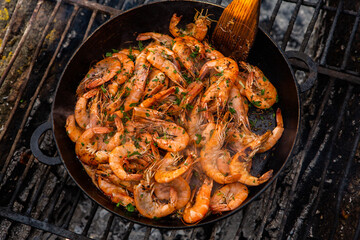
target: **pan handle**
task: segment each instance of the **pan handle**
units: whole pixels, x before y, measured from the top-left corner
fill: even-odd
[[[30,144],[30,148],[33,154],[40,162],[45,164],[48,165],[56,165],[61,164],[61,160],[59,156],[53,157],[46,156],[40,149],[39,146],[39,140],[40,138],[47,130],[52,129],[51,126],[51,122],[45,122],[36,128],[31,137]]]
[[[298,83],[300,90],[301,93],[308,91],[314,84],[317,78],[318,72],[317,68],[317,64],[306,54],[302,52],[296,51],[287,51],[286,54],[292,65],[302,68],[307,69],[309,72],[308,77],[304,82],[300,83]]]

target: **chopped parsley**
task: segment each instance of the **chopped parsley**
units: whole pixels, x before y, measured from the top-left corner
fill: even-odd
[[[223,76],[223,72],[225,71],[222,71],[219,73],[214,74],[214,76]]]
[[[121,207],[119,206],[123,205],[122,201],[120,200],[116,205],[116,207]]]
[[[128,106],[133,107],[137,106],[137,103],[132,103]]]
[[[196,58],[199,54],[199,47],[197,46],[195,46],[195,51],[190,54],[191,59],[192,58]]]
[[[254,101],[253,99],[252,103],[254,106],[259,107],[261,106],[261,101]]]
[[[143,44],[140,40],[138,43],[139,51],[142,51],[144,49]]]
[[[127,211],[130,212],[134,212],[135,211],[135,207],[130,203],[126,206]]]
[[[200,134],[196,134],[194,135],[198,138],[196,140],[196,144],[199,144],[200,143],[202,139],[202,135]]]
[[[129,154],[128,153],[128,157],[134,156],[137,155],[142,155],[137,151],[135,151],[133,152]]]
[[[102,84],[101,87],[100,87],[103,92],[106,93],[107,91]]]
[[[134,62],[135,62],[135,58],[136,59],[134,55],[132,53],[132,48],[130,45],[129,50],[129,54],[127,56]]]

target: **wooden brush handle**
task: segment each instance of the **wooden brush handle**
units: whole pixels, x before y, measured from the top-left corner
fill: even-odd
[[[260,4],[260,0],[233,0],[225,9],[220,18],[214,31],[212,38],[213,44],[225,54],[233,56],[239,60],[244,60],[246,59],[255,37],[259,20]]]

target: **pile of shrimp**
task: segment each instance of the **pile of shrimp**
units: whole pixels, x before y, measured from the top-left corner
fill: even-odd
[[[107,53],[105,58],[95,64],[81,81],[77,89],[77,100],[74,113],[67,118],[66,125],[67,134],[75,144],[75,151],[77,156],[97,187],[115,203],[117,207],[124,206],[129,212],[138,211],[142,216],[153,219],[169,216],[180,218],[187,224],[195,224],[210,214],[233,210],[241,205],[248,195],[248,186],[256,186],[268,181],[272,176],[272,169],[259,176],[253,176],[250,172],[253,157],[257,153],[262,153],[272,148],[282,135],[284,129],[280,108],[276,112],[276,127],[259,136],[252,131],[248,116],[249,105],[261,109],[269,109],[277,100],[277,91],[260,69],[245,62],[237,62],[216,50],[204,40],[211,22],[207,16],[200,13],[194,17],[194,22],[187,25],[185,30],[176,27],[182,18],[174,14],[170,20],[169,31],[173,36],[152,32],[141,33],[137,37],[139,47],[119,50]]]

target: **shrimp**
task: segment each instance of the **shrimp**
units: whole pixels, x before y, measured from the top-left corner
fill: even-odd
[[[87,112],[87,107],[88,99],[89,99],[97,94],[98,90],[99,89],[93,89],[91,90],[79,97],[79,98],[76,103],[75,107],[74,116],[77,123],[81,128],[85,129],[89,123],[90,121],[90,117],[88,113]]]
[[[148,82],[145,89],[144,94],[144,99],[148,98],[154,95],[163,89],[167,89],[168,83],[169,85],[169,81],[168,79],[164,73],[157,69],[151,69],[148,78]]]
[[[145,186],[147,184],[141,183],[134,187],[134,195],[135,205],[140,214],[150,219],[163,217],[168,215],[172,213],[176,210],[178,196],[176,191],[171,186],[169,190],[170,195],[168,203],[162,203],[155,198],[153,196],[151,189]]]
[[[222,53],[218,51],[211,47],[209,43],[205,41],[203,43],[205,50],[205,58],[208,60],[213,60],[225,57]]]
[[[74,115],[69,115],[66,120],[66,124],[65,126],[67,135],[68,135],[71,140],[71,141],[76,142],[81,135],[82,135],[83,131],[83,129],[77,126],[76,123]]]
[[[110,197],[111,201],[115,203],[120,204],[125,207],[129,205],[129,204],[134,205],[135,205],[134,199],[128,195],[128,194],[125,189],[124,189],[120,186],[114,184],[107,180],[107,178],[101,175],[99,175],[97,179],[98,179],[98,185],[101,191],[106,195]]]
[[[205,47],[202,42],[201,42],[195,38],[191,36],[182,36],[184,37],[180,37],[185,41],[185,44],[192,50],[193,54],[193,58],[198,59],[204,59],[205,57]]]
[[[240,125],[240,127],[238,128],[231,128],[228,133],[227,142],[230,149],[236,152],[240,151],[242,149],[247,145],[259,138],[260,137],[256,134],[252,132],[244,125]]]
[[[84,131],[83,133],[76,142],[75,147],[75,151],[79,159],[86,164],[91,165],[97,165],[100,163],[96,160],[95,156],[96,150],[97,152],[97,147],[98,143],[97,142],[94,138],[96,134],[103,134],[111,132],[111,129],[110,129],[106,127],[93,127],[95,128],[90,128]]]
[[[204,125],[205,118],[204,115],[203,111],[200,111],[199,102],[197,102],[195,106],[191,112],[190,113],[189,119],[187,122],[187,130],[191,140],[194,142],[196,142],[196,135],[198,135],[201,133],[202,129],[202,125]]]
[[[117,177],[122,180],[132,181],[135,180],[141,180],[142,178],[142,174],[136,173],[130,173],[126,172],[123,165],[125,160],[133,156],[141,156],[145,152],[141,147],[140,149],[135,146],[134,143],[130,142],[126,142],[126,143],[117,147],[113,149],[109,155],[109,163],[110,167]]]
[[[120,51],[118,52],[121,53],[126,54],[134,63],[135,61],[135,60],[140,53],[140,51],[135,49],[132,49],[131,47],[127,49],[123,49]]]
[[[208,88],[204,94],[201,100],[201,107],[208,107],[209,102],[216,100],[216,104],[213,108],[209,107],[209,111],[213,111],[217,109],[223,109],[226,103],[229,96],[229,93],[238,74],[239,70],[237,65],[235,61],[227,57],[209,61],[204,64],[200,71],[200,79],[203,79],[211,69],[216,70],[220,75],[219,79]]]
[[[132,109],[139,101],[142,98],[144,91],[146,83],[146,79],[148,75],[150,68],[150,64],[146,59],[146,50],[143,50],[140,54],[136,59],[135,69],[134,72],[134,76],[129,80],[132,84],[131,89],[129,94],[125,100],[124,107],[124,109],[126,112]]]
[[[170,191],[169,193],[170,188],[172,188],[176,191],[177,195],[176,209],[180,209],[184,207],[188,202],[190,200],[191,194],[191,189],[188,183],[184,178],[180,177],[176,178],[170,182],[166,183],[155,183],[154,186],[154,192],[157,198],[161,200],[168,200],[170,197]]]
[[[170,21],[169,30],[171,34],[175,37],[178,37],[184,35],[188,35],[192,36],[198,40],[201,41],[205,38],[206,35],[211,22],[207,16],[208,15],[202,15],[202,12],[197,12],[194,18],[195,22],[196,23],[191,23],[186,26],[186,30],[182,30],[178,28],[177,27],[177,26],[180,21],[182,17],[182,16],[179,17],[175,14],[174,13]]]
[[[246,81],[248,77],[249,74],[244,72],[239,71],[239,73],[235,82],[235,84],[238,88],[240,92],[241,95],[246,97],[245,89],[246,85]]]
[[[158,111],[149,108],[135,107],[134,106],[133,114],[133,118],[135,119],[142,118],[153,119],[157,119],[169,121],[173,121],[173,119],[167,115]]]
[[[208,122],[210,123],[206,124],[204,130],[202,132],[200,137],[198,135],[197,137],[197,141],[198,141],[201,136],[201,138],[200,142],[198,145],[196,141],[197,146],[201,147],[205,145],[208,142],[212,135],[215,130],[216,126],[217,125],[213,122]]]
[[[233,210],[241,205],[243,201],[247,198],[249,192],[247,187],[244,185],[240,183],[232,183],[227,185],[226,185],[215,192],[211,198],[210,203],[210,207],[213,212],[218,212],[229,211]]]
[[[172,41],[173,43],[173,38],[168,35],[159,33],[151,32],[147,32],[145,33],[141,33],[137,36],[136,40],[138,41],[142,41],[146,40],[153,39],[160,43],[162,45],[170,49],[171,47]]]
[[[131,192],[133,192],[133,190],[134,186],[138,184],[140,182],[134,181],[124,181],[118,178],[111,169],[109,165],[110,164],[99,164],[97,167],[96,171],[95,173],[97,177],[100,176],[104,177],[106,181],[108,181],[117,186],[119,186],[126,189]]]
[[[262,145],[258,152],[258,153],[262,153],[267,151],[273,147],[281,137],[284,130],[283,120],[281,112],[282,111],[278,108],[276,112],[276,119],[277,125],[272,131],[270,136]]]
[[[140,122],[148,125],[148,127],[152,132],[154,142],[158,145],[159,148],[166,150],[170,152],[177,152],[185,149],[189,142],[189,136],[183,128],[172,122],[168,122],[163,120],[152,119],[154,120],[141,119]],[[160,138],[159,134],[163,135]]]
[[[176,87],[173,86],[165,90],[159,92],[153,96],[143,101],[139,106],[140,107],[147,108],[153,106],[155,103],[160,101],[167,97],[176,91]]]
[[[172,49],[177,55],[178,56],[180,61],[188,71],[194,78],[198,75],[199,72],[196,66],[196,58],[198,54],[198,52],[192,52],[192,50],[187,45],[184,38],[176,38],[175,37],[174,42]]]
[[[82,95],[84,92],[88,90],[99,86],[110,80],[116,75],[119,70],[121,70],[121,64],[119,60],[117,58],[113,57],[108,57],[96,63],[96,65],[91,68],[86,75],[79,85],[76,91],[78,95]]]
[[[118,130],[114,133],[115,132],[110,132],[110,140],[105,139],[104,138],[102,142],[104,142],[106,144],[104,148],[103,149],[96,152],[95,155],[96,160],[100,162],[107,162],[109,157],[109,153],[116,147],[120,145],[121,145],[122,140],[124,131],[124,127],[120,118],[116,115],[115,122],[117,129]]]
[[[159,168],[156,172],[154,177],[155,177],[156,182],[161,183],[167,183],[172,181],[176,178],[180,176],[184,173],[189,169],[191,165],[193,160],[193,156],[191,154],[187,157],[185,161],[179,165],[175,165],[182,157],[178,154],[170,152],[168,152],[159,164]]]
[[[235,86],[230,90],[229,102],[228,105],[230,111],[234,114],[236,123],[239,124],[244,124],[249,130],[250,128],[249,120],[247,115],[248,111],[249,108],[246,100],[240,93],[239,89]]]
[[[270,108],[273,104],[277,102],[278,97],[276,89],[271,83],[264,75],[262,71],[258,68],[249,64],[244,62],[240,62],[241,67],[248,71],[249,73],[248,77],[246,81],[245,92],[246,96],[251,103],[256,107],[261,109],[265,109]]]
[[[171,50],[162,48],[159,46],[156,47],[148,48],[148,52],[146,58],[151,64],[153,66],[163,72],[164,72],[167,77],[176,84],[180,86],[186,86],[186,81],[182,75],[181,75],[179,67],[171,61],[166,58],[169,55],[175,55]]]
[[[114,77],[115,82],[119,84],[119,85],[124,83],[127,79],[128,80],[133,73],[134,69],[134,62],[125,54],[120,52],[118,53],[114,53],[113,52],[112,57],[116,57],[120,62],[121,64],[121,68],[115,73],[118,73]]]
[[[88,128],[90,128],[95,127],[99,125],[99,120],[100,118],[98,109],[99,105],[99,92],[97,92],[96,96],[92,99],[89,111],[89,123],[87,127]]]
[[[186,206],[183,215],[183,220],[187,223],[196,223],[203,219],[207,213],[209,209],[211,193],[213,185],[213,180],[211,179],[205,178],[205,179],[202,185],[198,191],[196,195],[195,203],[193,205],[189,202]]]
[[[81,162],[81,164],[83,167],[86,173],[88,174],[92,181],[94,185],[98,187],[96,172],[97,169],[96,166],[88,165]]]
[[[201,159],[200,157],[200,162],[203,170],[206,174],[208,176],[216,181],[217,183],[224,184],[235,182],[238,180],[239,176],[238,174],[233,174],[227,175],[222,173],[219,169],[217,165],[217,159],[225,156],[229,156],[226,150],[222,149],[225,141],[227,124],[225,120],[229,114],[227,113],[222,121],[218,123],[212,135],[203,148],[200,153]]]
[[[187,91],[188,92],[184,93],[185,95],[182,100],[180,104],[180,107],[184,109],[190,108],[192,107],[190,104],[201,92],[204,87],[203,83],[199,82],[193,82],[188,86]]]
[[[230,170],[229,166],[231,159],[230,153],[227,151],[222,151],[220,155],[219,153],[219,156],[216,161],[216,165],[219,171],[225,176],[231,175],[230,174]]]
[[[263,135],[243,148],[243,149],[234,155],[230,163],[230,173],[235,175],[236,174],[240,174],[239,182],[250,186],[257,186],[269,180],[272,176],[273,169],[268,171],[261,176],[259,178],[251,175],[249,171],[251,167],[251,159],[270,135],[270,132]]]

